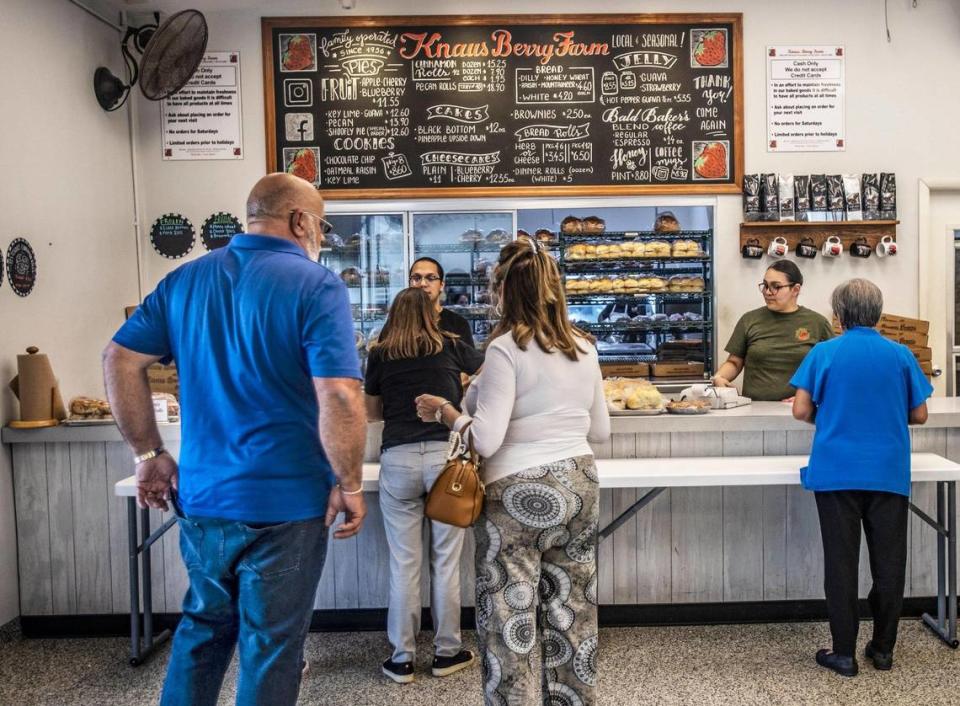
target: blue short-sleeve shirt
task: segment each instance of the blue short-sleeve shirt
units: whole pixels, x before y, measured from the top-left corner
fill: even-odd
[[[166,276],[113,338],[116,343],[137,352],[175,359],[180,381],[181,404],[180,497],[186,514],[253,522],[280,522],[323,516],[334,477],[318,436],[318,405],[312,377],[361,378],[347,291],[339,277],[307,257],[295,244],[277,237],[242,234],[233,237],[229,245],[181,267]]]
[[[840,337],[817,344],[803,361],[789,383],[808,392],[817,408],[814,439],[808,465],[800,471],[804,488],[815,491],[856,490],[883,491],[910,496],[910,440],[908,428],[908,412],[923,404],[934,390],[923,374],[916,359],[907,347],[884,338],[875,329],[857,327],[848,330]]]

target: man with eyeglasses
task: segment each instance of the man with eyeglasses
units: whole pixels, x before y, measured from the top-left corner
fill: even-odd
[[[328,527],[339,540],[357,534],[366,512],[361,482],[366,433],[365,412],[348,295],[341,278],[316,263],[327,224],[322,197],[311,184],[290,174],[270,174],[256,183],[247,200],[247,232],[233,237],[229,245],[189,262],[166,276],[116,335],[103,354],[106,388],[118,426],[134,453],[139,507],[172,508],[178,517],[181,552],[190,580],[160,702],[162,706],[214,706],[235,648],[240,652],[236,703],[292,705],[297,701],[304,659],[303,648],[326,551]],[[180,379],[182,424],[179,464],[163,447],[152,410],[146,370],[155,361],[175,359]],[[338,513],[344,513],[344,522],[331,528]]]
[[[455,334],[470,347],[475,346],[472,332],[466,319],[459,315],[442,307],[440,297],[444,288],[444,270],[438,261],[429,257],[421,257],[412,263],[409,274],[409,286],[423,289],[427,294],[438,312],[440,329]]]
[[[758,287],[766,306],[745,313],[737,323],[725,349],[729,356],[716,372],[712,380],[713,384],[719,387],[733,386],[733,381],[743,370],[744,374],[742,394],[756,401],[787,401],[793,398],[796,389],[788,383],[805,356],[816,343],[833,337],[832,327],[824,316],[797,303],[803,282],[802,273],[794,262],[787,260],[778,260],[767,269]]]

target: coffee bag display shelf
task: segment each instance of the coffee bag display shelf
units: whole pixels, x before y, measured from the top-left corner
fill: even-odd
[[[329,199],[672,194],[740,194],[744,171],[742,13],[708,14],[618,14],[337,17],[262,18],[267,171],[288,171],[311,181]],[[640,103],[646,93],[656,94],[656,104]]]
[[[822,248],[823,242],[829,237],[837,236],[842,242],[845,254],[849,253],[850,245],[863,238],[873,250],[881,239],[888,236],[896,242],[896,230],[899,220],[871,220],[863,221],[808,222],[804,221],[759,222],[744,222],[740,224],[740,250],[750,241],[755,240],[766,251],[771,241],[778,237],[786,239],[791,253],[795,253],[797,245],[804,239],[812,239],[818,249]]]

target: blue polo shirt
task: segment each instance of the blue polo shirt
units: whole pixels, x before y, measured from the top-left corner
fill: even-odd
[[[803,487],[815,491],[856,490],[882,491],[910,496],[910,440],[908,428],[908,412],[925,402],[934,390],[922,372],[916,359],[907,347],[884,338],[875,329],[857,327],[848,330],[840,337],[817,344],[805,358],[789,383],[808,392],[817,408],[814,439],[808,465],[801,469]]]
[[[361,378],[347,289],[338,276],[310,259],[294,243],[272,236],[237,234],[227,246],[184,265],[166,276],[113,338],[117,344],[140,353],[176,359],[180,383],[182,439],[179,460],[179,492],[184,511],[190,515],[253,522],[282,522],[323,516],[335,476],[318,438],[318,406],[312,377]]]

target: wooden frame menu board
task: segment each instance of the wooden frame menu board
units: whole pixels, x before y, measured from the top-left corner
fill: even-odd
[[[352,198],[740,193],[743,175],[742,14],[451,16],[336,18],[266,18],[262,20],[268,170],[292,172],[314,183],[327,198]]]

